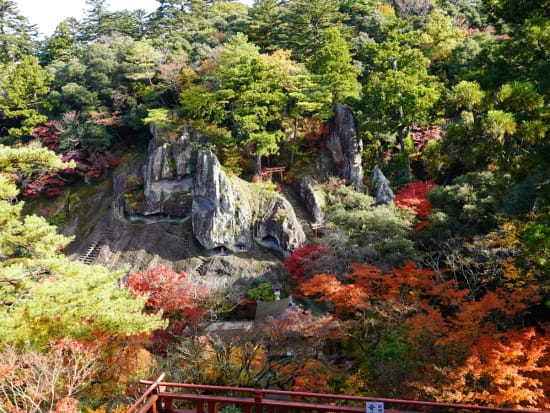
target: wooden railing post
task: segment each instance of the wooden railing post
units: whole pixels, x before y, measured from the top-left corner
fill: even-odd
[[[197,413],[205,413],[204,410],[204,401],[202,400],[197,400],[195,404],[196,412]]]
[[[173,399],[171,398],[164,398],[164,408],[163,412],[166,413],[173,413]]]
[[[263,396],[262,392],[258,391],[256,391],[254,395],[255,407],[256,412],[254,413],[263,413]]]
[[[163,401],[161,397],[160,396],[160,386],[158,386],[155,388],[155,392],[157,396],[157,399],[155,404],[153,407],[153,413],[164,412],[163,407]]]

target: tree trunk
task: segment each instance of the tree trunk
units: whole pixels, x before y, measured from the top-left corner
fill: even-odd
[[[262,166],[261,155],[255,155],[254,164],[254,173],[257,175],[261,175]]]
[[[397,138],[399,146],[400,146],[400,152],[405,153],[406,149],[404,141],[405,139],[408,135],[409,131],[409,127],[404,125],[400,125],[398,128]]]
[[[290,158],[288,168],[288,170],[291,170],[292,166],[293,166],[296,149],[297,135],[297,126],[298,120],[296,117],[294,120],[292,144]]]

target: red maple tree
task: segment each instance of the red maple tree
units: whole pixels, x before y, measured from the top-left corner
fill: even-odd
[[[320,260],[318,259],[324,256],[331,256],[333,253],[331,248],[325,244],[319,243],[312,243],[296,249],[292,253],[282,264],[283,269],[288,272],[293,282],[298,285],[302,283],[312,276],[318,269]]]
[[[184,272],[174,272],[170,266],[158,266],[143,272],[139,272],[129,275],[127,282],[127,287],[133,296],[147,296],[145,311],[155,313],[163,310],[163,315],[169,322],[168,327],[164,330],[156,332],[154,339],[154,346],[158,349],[164,349],[168,341],[175,336],[182,334],[186,327],[194,330],[209,310],[207,304],[211,293],[208,289],[199,287],[187,280]]]
[[[415,212],[419,221],[415,229],[419,230],[424,228],[430,224],[427,221],[432,209],[432,205],[427,196],[429,192],[438,186],[432,180],[424,182],[411,182],[405,187],[397,191],[394,201],[395,205],[401,208],[410,208]]]

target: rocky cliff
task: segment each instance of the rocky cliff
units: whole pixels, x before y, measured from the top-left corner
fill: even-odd
[[[359,138],[355,119],[351,111],[340,103],[335,106],[335,116],[330,120],[329,131],[326,137],[327,152],[321,154],[320,163],[321,175],[325,180],[331,176],[335,176],[348,180],[351,184],[362,185],[363,173],[361,162],[361,158],[363,150],[363,141]]]
[[[263,245],[284,251],[289,251],[304,244],[306,240],[302,229],[289,202],[281,195],[260,185],[248,183],[235,177],[229,178],[222,170],[217,158],[209,150],[201,150],[198,154],[192,189],[193,203],[192,214],[193,234],[200,244],[207,249],[226,249],[233,252],[248,251],[251,247],[253,240]]]
[[[235,189],[228,177],[221,169],[219,162],[212,152],[204,150],[198,153],[196,169],[193,180],[192,191],[193,202],[192,207],[192,217],[193,233],[200,244],[207,249],[224,248],[233,252],[250,250],[252,235],[250,224],[252,219],[252,212],[250,204],[250,198]]]
[[[167,131],[153,127],[151,129],[153,136],[149,144],[147,156],[143,170],[144,194],[144,200],[139,212],[144,215],[156,215],[161,214],[176,217],[183,217],[190,215],[191,201],[191,188],[192,158],[193,144],[202,142],[204,138],[191,129],[185,128],[181,134],[174,140],[169,139]]]
[[[277,279],[280,256],[304,244],[306,237],[292,206],[282,194],[262,183],[254,184],[226,174],[214,154],[208,150],[197,150],[197,146],[205,146],[200,136],[187,130],[177,138],[169,138],[153,128],[153,135],[144,158],[138,153],[127,155],[125,162],[113,173],[111,185],[99,192],[83,184],[81,192],[69,195],[76,202],[67,202],[68,219],[65,228],[66,235],[76,235],[76,241],[68,247],[71,257],[90,263],[101,263],[113,268],[128,268],[130,272],[141,271],[161,264],[170,265],[178,271],[184,271],[198,282],[207,282],[210,286],[220,282],[225,285],[246,284],[245,278],[262,276],[271,279]],[[95,191],[90,196],[86,193],[90,190]]]
[[[306,210],[310,215],[313,223],[321,223],[325,221],[323,209],[326,203],[324,193],[323,191],[319,189],[319,184],[312,176],[305,174],[296,178],[296,179],[293,183],[293,188],[295,193],[304,206]]]

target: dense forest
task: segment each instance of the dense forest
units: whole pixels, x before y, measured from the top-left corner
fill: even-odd
[[[110,11],[107,0],[88,0],[85,18],[63,20],[50,37],[40,38],[12,0],[0,0],[0,412],[120,412],[136,397],[136,381],[166,372],[172,381],[324,392],[550,410],[550,0],[255,0],[251,7],[232,0],[159,0],[158,9],[149,15],[142,10]],[[275,300],[272,282],[253,278],[247,293],[239,298],[213,286],[197,285],[183,272],[164,264],[133,272],[71,260],[65,250],[73,238],[58,230],[66,216],[32,213],[32,204],[52,202],[77,185],[93,187],[109,180],[115,171],[146,151],[153,127],[164,130],[169,141],[190,128],[208,139],[192,149],[213,153],[226,173],[275,193],[305,173],[314,177],[326,201],[322,211],[328,228],[282,256],[278,276],[283,295],[311,305],[266,319],[251,331],[227,336],[206,331],[214,312],[232,317],[243,302]],[[351,111],[361,141],[359,178],[319,177],[316,166],[337,107]],[[283,182],[267,182],[261,171],[267,166],[285,166]],[[138,176],[132,189],[144,188]]]

